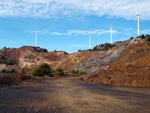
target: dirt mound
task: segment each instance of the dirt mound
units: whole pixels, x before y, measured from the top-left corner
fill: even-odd
[[[11,74],[7,75],[9,74],[4,74],[0,75],[0,88],[9,86],[15,84],[19,82],[30,80],[31,81],[39,81],[42,79],[35,78],[30,76],[26,74],[15,74],[9,75]]]
[[[15,82],[9,77],[7,76],[4,76],[0,77],[0,88],[11,85]]]

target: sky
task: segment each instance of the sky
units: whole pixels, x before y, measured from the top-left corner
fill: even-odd
[[[130,39],[132,37],[137,37],[137,23],[136,12],[140,13],[140,35],[144,34],[146,35],[150,33],[150,0],[123,0],[125,1],[119,0],[0,0],[0,48],[7,47],[14,48],[18,48],[24,46],[35,46],[35,31],[39,32],[38,33],[37,46],[47,49],[49,51],[55,51],[53,50],[62,51],[60,50],[70,53],[78,51],[80,49],[82,50],[89,49],[89,32],[92,32],[91,39],[91,46],[92,48],[98,45],[106,43],[110,43],[110,23],[113,27],[113,43],[117,41],[121,41]]]

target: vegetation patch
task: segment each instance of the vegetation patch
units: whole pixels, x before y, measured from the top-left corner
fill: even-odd
[[[46,75],[51,76],[53,76],[52,71],[52,70],[48,64],[46,63],[45,63],[41,65],[34,70],[31,75],[36,76],[42,77]]]
[[[3,69],[5,70],[0,71],[3,73],[6,73],[15,74],[19,73],[14,69],[13,69],[10,71]]]
[[[148,34],[147,39],[147,41],[150,42],[150,36]]]
[[[115,45],[114,44],[106,43],[104,44],[102,44],[98,46],[98,45],[93,48],[94,49],[89,49],[89,51],[100,51],[109,50],[109,49],[114,47]],[[99,48],[101,49],[98,49]]]
[[[80,70],[70,70],[69,73],[77,74],[82,75],[82,74],[86,74],[86,72],[78,71]]]
[[[60,68],[57,68],[55,71],[55,75],[64,75],[64,70]]]
[[[15,61],[11,61],[5,64],[8,65],[14,65],[19,63]]]
[[[33,47],[33,49],[37,52],[41,52],[44,53],[49,51],[46,49],[40,49],[36,47]]]

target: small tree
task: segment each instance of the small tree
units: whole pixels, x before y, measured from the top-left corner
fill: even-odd
[[[148,34],[144,37],[149,37],[150,35]]]
[[[7,73],[7,70],[3,69],[5,70],[0,71],[3,73]]]
[[[10,73],[15,74],[19,73],[14,69],[13,68],[10,72]]]
[[[79,71],[78,74],[82,75],[84,73],[81,71]]]
[[[150,43],[150,35],[147,39],[147,41],[149,41]]]
[[[131,37],[130,40],[135,38]]]
[[[58,67],[55,71],[55,75],[64,75],[64,73],[63,69],[59,68]]]
[[[33,76],[38,76],[43,77],[41,76],[47,75],[52,76],[52,70],[48,64],[46,63],[45,63],[41,65],[35,69],[32,73]]]
[[[144,39],[145,37],[143,33],[141,36],[141,39]]]

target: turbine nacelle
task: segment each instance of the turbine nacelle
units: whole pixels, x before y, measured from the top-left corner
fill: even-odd
[[[140,16],[140,13],[136,13],[136,16]]]

